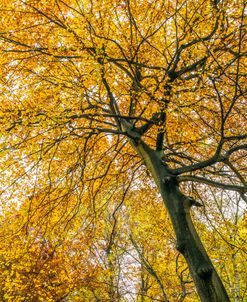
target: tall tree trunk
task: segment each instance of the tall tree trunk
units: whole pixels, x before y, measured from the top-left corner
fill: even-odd
[[[229,301],[229,299],[225,289],[206,251],[203,246],[201,241],[194,227],[190,214],[190,209],[192,205],[191,199],[188,198],[180,192],[173,180],[169,180],[161,186],[160,190],[164,203],[167,208],[171,218],[177,240],[177,250],[182,253],[187,262],[191,274],[196,286],[199,295],[202,302],[222,302]]]
[[[176,176],[172,175],[168,167],[163,164],[159,152],[151,149],[143,142],[141,140],[132,142],[132,145],[144,161],[146,166],[153,177],[159,189],[163,199],[164,204],[169,213],[177,239],[177,250],[182,253],[187,262],[191,275],[193,279],[199,295],[202,302],[225,302],[230,301],[226,291],[206,251],[203,246],[201,241],[194,227],[190,213],[190,209],[193,204],[193,200],[184,195],[179,189],[176,179]]]

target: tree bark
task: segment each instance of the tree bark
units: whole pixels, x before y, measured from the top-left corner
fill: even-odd
[[[177,242],[177,249],[185,258],[199,295],[202,302],[225,302],[230,301],[224,286],[215,269],[196,231],[191,218],[190,209],[193,204],[191,200],[180,191],[175,175],[172,174],[168,166],[167,166],[162,162],[160,153],[148,147],[143,141],[139,140],[139,141],[132,142],[132,145],[137,152],[142,158],[147,168],[153,177],[160,191],[164,204],[168,211],[171,219],[176,236]]]

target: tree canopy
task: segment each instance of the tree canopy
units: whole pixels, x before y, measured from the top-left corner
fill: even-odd
[[[245,0],[221,1],[197,0],[122,0],[1,0],[0,41],[1,56],[0,131],[1,206],[0,219],[0,269],[2,273],[0,294],[2,301],[197,301],[229,301],[227,296],[236,301],[243,301],[247,289],[244,281],[246,252],[246,177],[247,173],[246,30],[244,23],[246,4]],[[209,256],[200,242],[203,241]]]

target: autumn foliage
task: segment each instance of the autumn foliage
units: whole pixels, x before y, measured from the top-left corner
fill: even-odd
[[[243,302],[246,291],[246,181],[247,172],[246,55],[245,1],[175,0],[122,0],[0,0],[0,35],[1,67],[0,90],[0,178],[1,182],[0,231],[0,301],[178,301],[218,301],[205,297],[205,288],[216,284],[211,297],[225,290],[214,278],[217,273],[232,301]],[[209,258],[196,237],[197,249],[194,254],[185,239],[194,237],[193,223],[207,251]],[[179,220],[191,231],[192,237],[184,236]],[[211,260],[202,269],[197,261],[210,258]],[[228,301],[227,294],[221,301]]]

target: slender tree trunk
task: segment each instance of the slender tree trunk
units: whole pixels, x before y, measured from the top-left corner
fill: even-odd
[[[141,264],[141,287],[140,291],[141,301],[139,302],[145,302],[145,298],[147,293],[146,283],[144,277],[144,266],[145,265]]]
[[[107,257],[107,262],[109,270],[110,275],[109,276],[109,281],[108,296],[109,302],[115,302],[119,300],[117,299],[116,298],[116,288],[114,282],[115,284],[114,275],[114,265],[112,257],[112,250],[111,246],[107,249],[106,253]]]
[[[190,209],[193,204],[192,200],[180,192],[176,179],[176,176],[172,175],[168,167],[162,163],[160,154],[157,151],[150,149],[143,141],[139,141],[132,144],[134,148],[143,159],[147,167],[154,179],[159,189],[163,199],[164,204],[169,213],[177,239],[177,250],[182,253],[187,262],[191,275],[193,279],[199,295],[202,302],[225,302],[230,301],[222,282],[213,266],[211,261],[194,227],[190,214]]]
[[[240,291],[240,279],[238,266],[237,261],[237,252],[235,252],[232,256],[233,267],[234,271],[234,284],[233,288],[235,300],[235,302],[240,302],[240,296],[241,298]]]
[[[138,246],[132,237],[131,235],[130,238],[130,239],[138,254],[141,261],[141,266],[142,277],[141,279],[143,283],[144,279],[143,272],[144,267],[149,273],[156,281],[162,293],[162,301],[165,302],[169,302],[167,294],[166,294],[164,286],[156,272],[153,268],[147,261],[144,256],[144,252],[139,250],[138,247]]]

